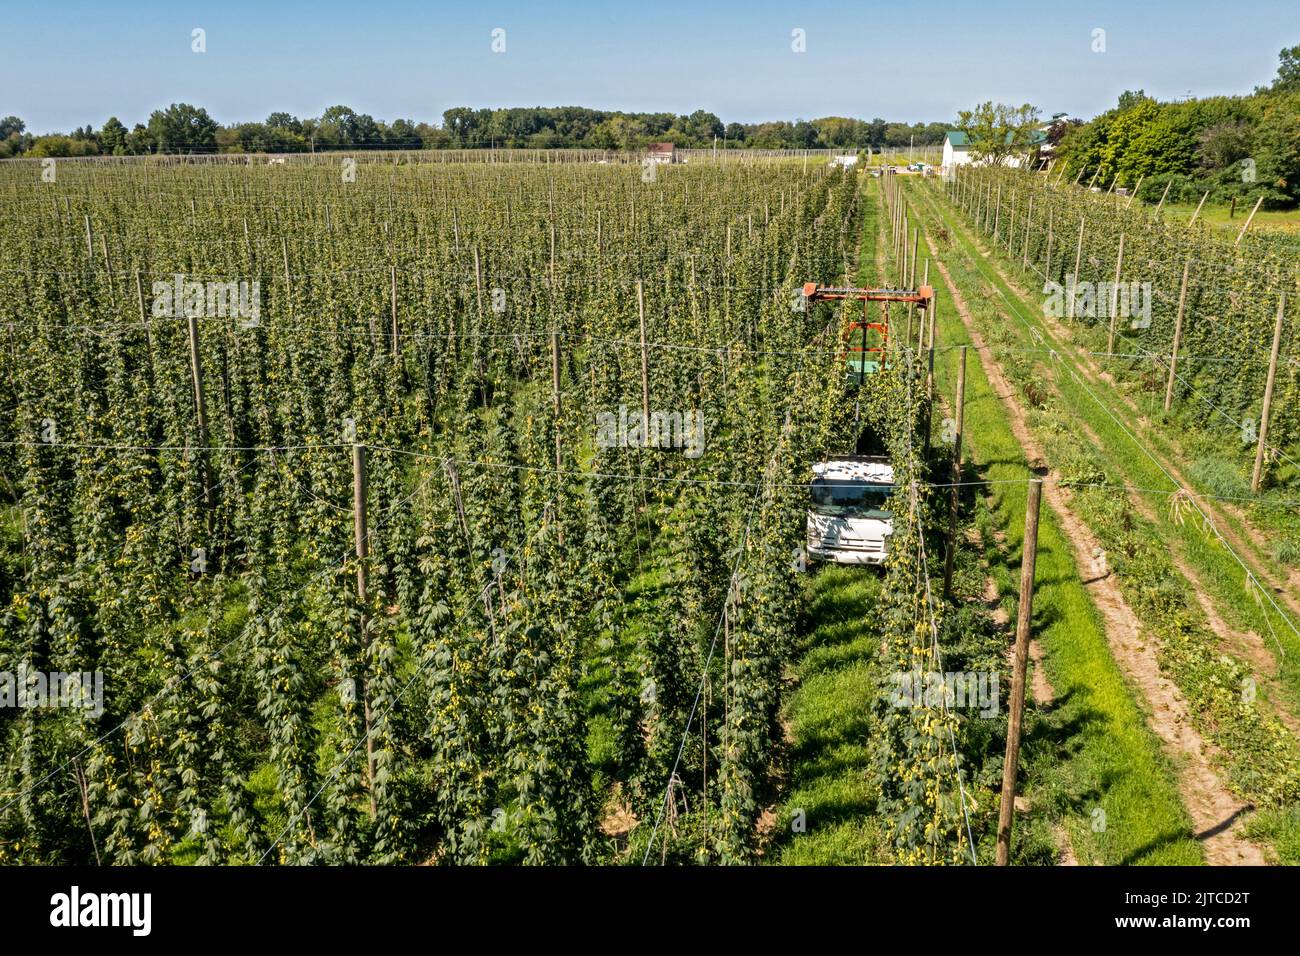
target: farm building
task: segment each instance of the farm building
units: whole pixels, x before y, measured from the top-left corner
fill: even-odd
[[[969,138],[965,132],[957,130],[950,130],[945,135],[941,166],[946,170],[956,166],[972,164],[975,162],[971,153]],[[1005,165],[1018,168],[1028,158],[1023,154],[1009,156]],[[1033,132],[1031,139],[1034,145],[1040,145],[1046,141],[1046,133],[1039,128]]]
[[[680,162],[674,144],[670,143],[656,143],[649,145],[646,152],[647,158],[653,162],[668,164]]]

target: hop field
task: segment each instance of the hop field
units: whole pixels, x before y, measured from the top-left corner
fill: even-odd
[[[804,277],[843,277],[855,252],[858,188],[853,176],[803,161],[660,168],[597,165],[61,166],[56,183],[42,182],[34,165],[0,170],[7,230],[0,240],[2,323],[0,455],[5,521],[0,554],[1,658],[7,671],[102,675],[102,709],[30,706],[1,713],[0,855],[6,862],[564,862],[606,859],[627,835],[608,833],[611,808],[645,822],[634,836],[648,846],[657,818],[677,819],[682,790],[708,792],[698,807],[704,860],[744,860],[752,850],[757,787],[776,731],[780,658],[794,631],[791,543],[800,540],[802,467],[833,438],[838,380],[816,348],[834,316],[791,306]]]

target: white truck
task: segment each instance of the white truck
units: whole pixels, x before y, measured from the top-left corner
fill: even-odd
[[[888,553],[888,541],[893,529],[893,516],[886,506],[893,489],[894,472],[889,458],[880,456],[844,456],[813,464],[807,520],[807,551],[810,558],[844,564],[882,565]]]

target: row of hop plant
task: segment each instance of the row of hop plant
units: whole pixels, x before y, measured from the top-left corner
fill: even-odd
[[[1300,337],[1296,334],[1300,284],[1294,240],[1264,232],[1247,232],[1241,239],[1201,223],[1191,225],[1162,217],[1154,207],[1064,184],[1055,186],[1052,176],[1008,169],[964,168],[945,184],[948,196],[992,244],[1027,267],[1033,284],[1041,283],[1045,308],[1054,307],[1091,332],[1089,340],[1101,352],[1110,340],[1112,295],[1107,284],[1114,284],[1119,262],[1119,281],[1129,287],[1117,304],[1129,303],[1128,314],[1115,316],[1114,356],[1108,364],[1149,391],[1164,395],[1181,299],[1185,302],[1174,392],[1180,411],[1214,435],[1236,432],[1249,437],[1260,418],[1280,296],[1286,296],[1282,341],[1269,427],[1269,475],[1275,483],[1292,484],[1300,477],[1292,460],[1300,458]],[[1245,436],[1241,441],[1243,462],[1255,453],[1253,446]]]

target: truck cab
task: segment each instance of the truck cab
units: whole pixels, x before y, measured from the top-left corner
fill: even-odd
[[[888,553],[888,541],[893,529],[893,515],[886,507],[893,490],[894,471],[888,457],[857,455],[830,459],[813,465],[807,519],[807,552],[811,559],[846,564],[882,565]]]

